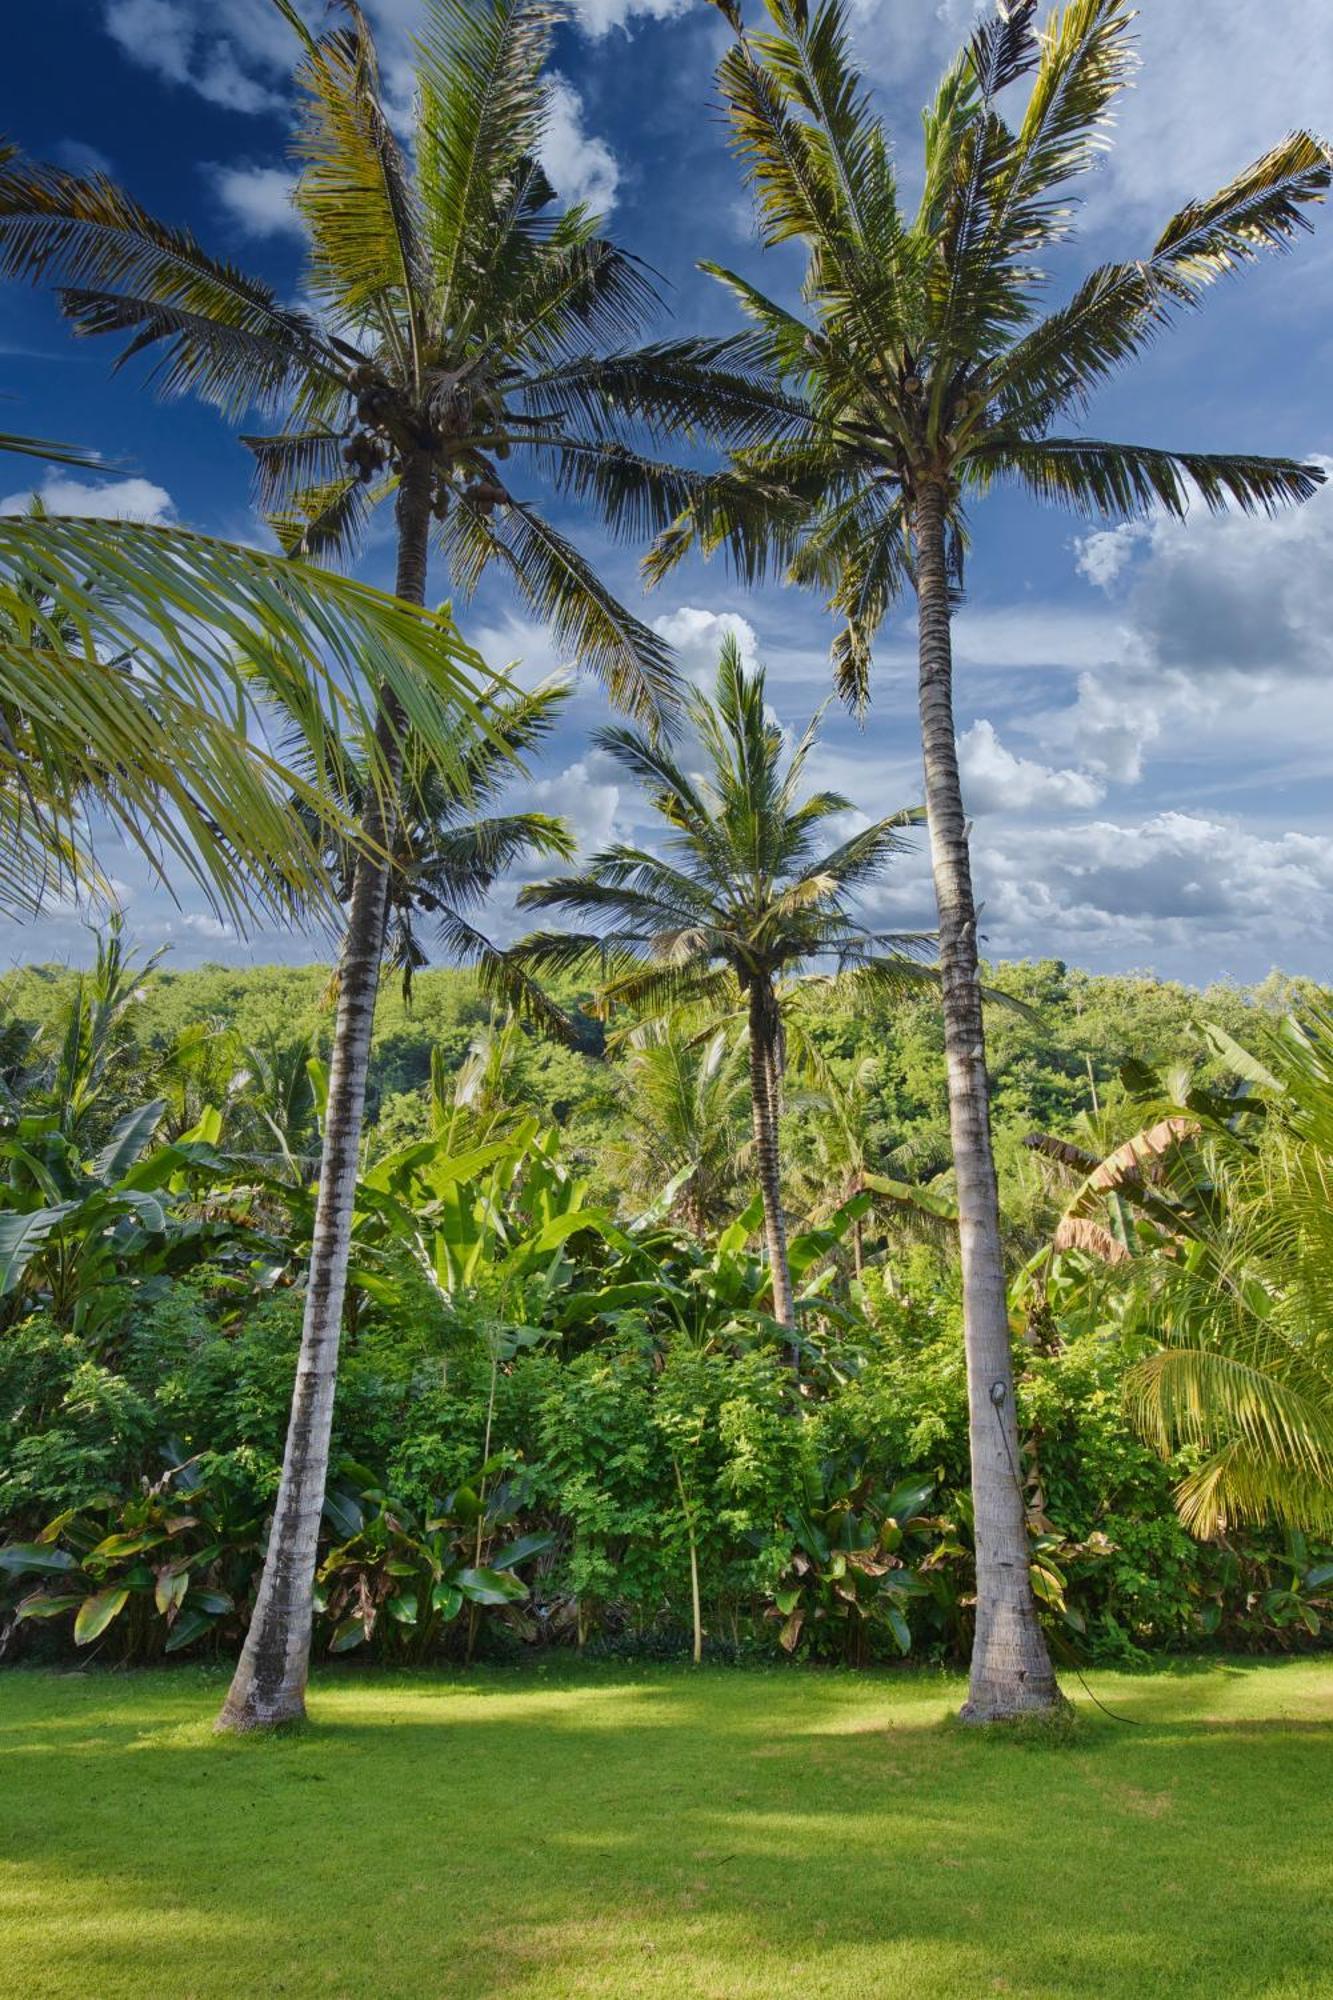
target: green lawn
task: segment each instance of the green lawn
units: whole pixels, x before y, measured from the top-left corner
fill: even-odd
[[[992,1741],[940,1725],[960,1687],[928,1675],[607,1668],[319,1680],[307,1733],[275,1742],[215,1740],[209,1730],[225,1682],[213,1669],[120,1676],[12,1672],[0,1678],[0,1992],[9,2000],[226,2000],[275,1995],[384,2000],[633,1995],[974,2000],[983,1995],[1333,1997],[1333,1662],[1186,1665],[1151,1677],[1092,1676],[1095,1692],[1138,1726],[1118,1726],[1078,1701],[1083,1723],[1071,1747]]]

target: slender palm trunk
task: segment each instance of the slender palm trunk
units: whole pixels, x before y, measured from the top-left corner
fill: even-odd
[[[919,694],[928,823],[937,908],[951,1134],[959,1210],[977,1574],[976,1628],[966,1720],[990,1721],[1052,1706],[1060,1699],[1030,1585],[1026,1514],[1019,1474],[1019,1447],[995,1170],[992,1154],[974,897],[957,759],[952,697],[951,613],[945,555],[945,493],[941,484],[924,482],[915,502],[916,582],[919,612]]]
[[[773,1315],[782,1326],[795,1329],[795,1311],[788,1257],[785,1217],[782,1209],[779,1137],[778,1020],[776,998],[768,982],[757,979],[751,986],[749,996],[749,1055],[753,1126],[758,1176],[764,1211],[765,1235],[773,1293]]]
[[[303,1326],[282,1474],[258,1596],[244,1647],[216,1727],[236,1731],[274,1726],[302,1718],[308,1673],[317,1542],[326,1484],[339,1350],[373,1022],[380,976],[389,880],[384,853],[393,836],[387,791],[372,794],[363,824],[368,846],[358,854],[342,955],[317,1203]],[[397,595],[419,605],[425,600],[430,512],[430,466],[423,457],[404,468],[397,506],[398,544]],[[378,743],[391,785],[401,770],[401,711],[392,697],[382,693],[377,721]]]

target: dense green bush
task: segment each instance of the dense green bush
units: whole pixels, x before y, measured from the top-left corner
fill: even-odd
[[[436,1518],[490,1449],[522,1474],[512,1535],[550,1538],[524,1568],[530,1597],[488,1607],[470,1646],[566,1639],[645,1651],[683,1642],[690,1625],[690,1554],[697,1560],[705,1632],[724,1647],[776,1649],[784,1632],[798,1652],[847,1660],[898,1656],[900,1613],[917,1655],[954,1657],[967,1643],[970,1609],[966,1405],[955,1277],[923,1247],[863,1287],[864,1316],[831,1332],[824,1360],[797,1387],[777,1341],[721,1344],[652,1330],[641,1312],[623,1312],[597,1341],[515,1340],[475,1298],[448,1308],[424,1287],[393,1315],[370,1316],[348,1343],[340,1380],[333,1458],[403,1521]],[[227,1570],[235,1610],[198,1625],[196,1643],[228,1647],[240,1636],[255,1533],[276,1489],[300,1320],[300,1296],[287,1290],[256,1300],[228,1273],[201,1271],[130,1321],[98,1357],[35,1314],[0,1341],[0,1515],[6,1544],[27,1544],[71,1508],[85,1522],[133,1504],[179,1461],[250,1538]],[[1020,1350],[1025,1485],[1041,1589],[1055,1633],[1083,1656],[1114,1660],[1207,1642],[1268,1647],[1310,1637],[1307,1594],[1290,1588],[1318,1554],[1261,1538],[1201,1546],[1180,1527],[1170,1501],[1175,1473],[1136,1439],[1122,1412],[1116,1347],[1090,1334],[1056,1354]],[[374,1651],[458,1650],[462,1624],[408,1630],[396,1613],[360,1635]],[[103,1642],[147,1656],[169,1636],[128,1617]],[[923,1494],[904,1538],[887,1503],[914,1483]],[[55,1619],[9,1633],[9,1651],[54,1642]],[[15,1573],[4,1594],[12,1612],[34,1580]],[[331,1513],[325,1557],[347,1541]],[[811,1613],[792,1636],[790,1611],[800,1602]]]

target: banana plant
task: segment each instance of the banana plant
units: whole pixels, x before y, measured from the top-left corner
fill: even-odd
[[[237,1238],[238,1222],[183,1214],[179,1198],[231,1176],[231,1163],[216,1149],[222,1121],[211,1111],[176,1143],[154,1146],[167,1104],[160,1099],[134,1107],[117,1122],[105,1144],[87,1158],[61,1127],[58,1112],[22,1115],[0,1140],[0,1162],[7,1174],[0,1186],[0,1308],[9,1318],[39,1302],[57,1322],[77,1333],[104,1333],[123,1309],[128,1286],[141,1302],[158,1294],[172,1277]]]

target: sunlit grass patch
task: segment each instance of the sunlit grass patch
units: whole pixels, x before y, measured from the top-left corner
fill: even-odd
[[[352,2000],[559,2000],[580,1996],[960,2000],[995,1991],[1037,1996],[1263,1995],[1265,2000],[1333,1996],[1333,1849],[1326,1810],[1333,1770],[1333,1667],[1318,1662],[1177,1667],[1149,1676],[1090,1675],[1093,1691],[1128,1722],[1115,1724],[1076,1690],[1080,1726],[1058,1754],[1034,1743],[1009,1756],[967,1729],[939,1727],[963,1690],[940,1675],[554,1667],[542,1672],[320,1677],[305,1733],[275,1741],[215,1739],[210,1726],[226,1680],[214,1670],[67,1677],[17,1671],[0,1680],[0,1992],[37,2000],[237,2000],[237,1996],[352,1996]]]

